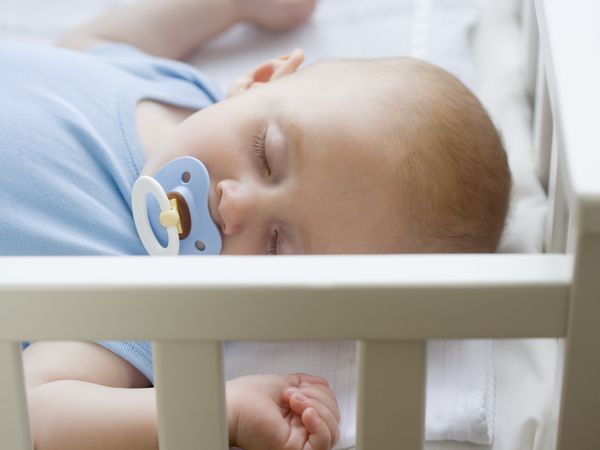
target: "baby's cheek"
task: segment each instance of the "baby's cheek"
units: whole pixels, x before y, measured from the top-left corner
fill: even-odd
[[[258,244],[255,239],[253,240],[250,236],[246,238],[244,237],[244,233],[240,233],[232,236],[222,235],[222,246],[221,255],[258,255],[266,253]]]

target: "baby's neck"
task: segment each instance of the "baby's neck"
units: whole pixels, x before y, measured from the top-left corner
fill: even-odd
[[[151,100],[142,100],[137,104],[135,113],[139,139],[142,144],[147,163],[142,170],[142,174],[150,174],[156,171],[157,167],[153,167],[153,161],[161,160],[160,155],[164,150],[168,138],[176,126],[196,111],[191,109],[182,108]]]

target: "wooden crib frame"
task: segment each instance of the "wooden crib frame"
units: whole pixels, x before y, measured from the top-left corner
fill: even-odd
[[[153,340],[160,450],[226,449],[228,445],[225,416],[222,341],[230,340],[356,339],[358,343],[359,384],[358,389],[357,449],[422,449],[424,437],[424,422],[426,339],[443,338],[501,338],[564,337],[562,393],[556,397],[557,450],[590,450],[600,448],[597,422],[600,417],[600,352],[596,349],[600,340],[600,145],[597,107],[600,103],[600,69],[594,32],[600,9],[585,1],[538,0],[525,6],[524,22],[527,33],[528,77],[534,96],[534,144],[539,172],[551,200],[548,222],[547,252],[556,254],[430,255],[160,258],[134,257],[0,257],[0,450],[32,450],[22,365],[20,340],[51,340],[143,339]],[[575,33],[565,32],[565,23],[570,23]]]

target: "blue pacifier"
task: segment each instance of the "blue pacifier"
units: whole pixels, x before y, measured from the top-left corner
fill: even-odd
[[[183,254],[206,255],[218,255],[221,250],[222,242],[219,230],[211,217],[208,204],[208,197],[210,190],[210,178],[207,170],[203,163],[194,157],[180,157],[163,166],[153,177],[142,176],[137,179],[132,190],[132,210],[137,232],[145,248],[150,255],[174,255]]]

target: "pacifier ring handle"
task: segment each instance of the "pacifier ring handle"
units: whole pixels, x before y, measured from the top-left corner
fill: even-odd
[[[179,234],[177,226],[172,226],[166,227],[168,238],[168,244],[164,248],[157,239],[151,227],[148,216],[147,194],[152,194],[158,202],[161,212],[171,210],[171,204],[167,195],[161,186],[154,178],[147,176],[141,176],[136,181],[132,190],[132,209],[135,225],[142,242],[145,248],[150,255],[170,255],[175,256],[179,254]]]

